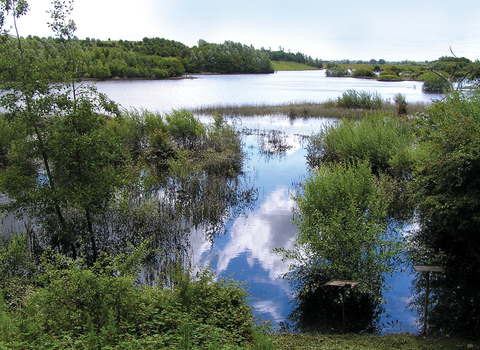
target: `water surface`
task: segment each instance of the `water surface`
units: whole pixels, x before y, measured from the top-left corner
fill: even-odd
[[[134,107],[165,112],[169,112],[173,109],[188,108],[216,105],[274,105],[294,102],[324,102],[330,99],[335,99],[348,89],[354,89],[358,91],[367,91],[380,93],[383,99],[391,99],[397,92],[405,95],[408,102],[428,101],[441,97],[436,94],[423,94],[422,89],[423,83],[410,81],[388,82],[380,82],[375,80],[346,77],[326,77],[323,70],[280,72],[273,74],[249,75],[195,75],[193,79],[167,80],[141,80],[127,81],[123,80],[98,82],[97,86],[100,91],[105,93],[112,99],[120,103],[126,108]]]
[[[231,277],[247,284],[252,295],[251,304],[264,320],[271,320],[274,327],[285,320],[291,310],[291,288],[287,281],[278,277],[288,272],[288,262],[282,262],[281,257],[272,251],[276,248],[292,248],[296,232],[292,214],[293,201],[292,196],[297,184],[308,174],[306,162],[305,138],[320,130],[324,124],[333,121],[320,118],[291,120],[279,116],[273,117],[246,117],[229,120],[238,130],[245,131],[244,141],[247,158],[243,169],[253,180],[259,194],[255,209],[246,216],[238,218],[228,224],[226,234],[216,238],[213,244],[199,232],[192,234],[191,241],[195,261],[215,261],[214,267],[220,276]],[[193,79],[158,81],[110,81],[97,83],[98,89],[126,108],[143,108],[167,113],[174,109],[216,105],[247,105],[264,104],[271,105],[295,102],[322,102],[336,98],[349,89],[380,93],[383,99],[391,98],[398,93],[404,94],[408,102],[428,102],[442,96],[422,93],[422,82],[382,82],[362,79],[325,77],[324,71],[299,71],[262,75],[199,75]],[[387,282],[393,288],[385,294],[385,311],[380,323],[393,322],[393,327],[385,328],[382,332],[416,332],[415,317],[407,308],[410,296],[411,275],[408,270],[387,278]],[[272,155],[264,149],[258,134],[278,130],[289,147],[282,155]],[[210,120],[206,117],[202,117],[206,123]]]
[[[292,221],[293,194],[297,185],[307,174],[305,139],[312,134],[320,130],[322,126],[334,121],[320,118],[290,120],[284,117],[245,117],[228,120],[239,130],[244,132],[243,141],[247,158],[243,170],[250,177],[258,191],[258,199],[254,210],[228,223],[226,234],[216,238],[213,244],[203,236],[202,232],[193,233],[191,239],[194,260],[203,263],[214,260],[213,267],[220,276],[230,276],[247,284],[252,295],[251,304],[264,320],[271,320],[274,326],[285,320],[291,310],[291,288],[288,282],[278,277],[288,272],[288,262],[282,262],[281,257],[272,250],[276,248],[292,248],[297,230]],[[351,89],[380,93],[383,99],[392,98],[395,93],[405,94],[408,102],[427,101],[441,97],[422,93],[422,82],[387,82],[350,78],[326,78],[323,71],[306,71],[302,72],[280,72],[268,75],[213,75],[197,76],[193,79],[154,81],[110,81],[97,83],[98,89],[126,108],[148,109],[163,112],[169,112],[174,109],[214,105],[229,105],[282,104],[293,102],[323,102],[340,96],[342,92]],[[387,278],[393,289],[385,295],[388,300],[381,323],[394,322],[396,326],[384,331],[416,331],[414,315],[407,309],[410,296],[410,285],[411,277],[407,271]],[[287,147],[280,155],[273,155],[261,135],[276,129]],[[210,118],[202,117],[207,123]]]

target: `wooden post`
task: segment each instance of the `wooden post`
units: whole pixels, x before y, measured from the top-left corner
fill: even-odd
[[[359,282],[343,281],[335,280],[333,280],[326,283],[325,286],[341,287],[341,291],[342,311],[342,333],[345,333],[345,327],[346,323],[345,318],[345,292],[347,288],[353,289],[355,286],[359,284]]]
[[[423,332],[424,336],[426,334],[427,324],[427,313],[428,307],[429,291],[429,287],[430,271],[427,271],[426,280],[426,289],[425,302],[424,321],[424,327]]]
[[[429,288],[430,272],[444,272],[444,268],[440,266],[413,266],[414,270],[418,272],[425,272],[427,273],[426,278],[426,290],[424,308],[424,320],[423,335],[425,335],[427,331],[427,324],[428,326],[427,319],[428,302],[429,296]]]

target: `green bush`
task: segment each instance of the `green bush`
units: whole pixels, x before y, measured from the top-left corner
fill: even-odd
[[[166,115],[167,128],[174,141],[182,148],[191,149],[198,148],[200,146],[199,141],[201,141],[201,136],[204,136],[206,131],[204,125],[190,112],[184,109],[179,110],[175,110],[170,114]]]
[[[330,67],[326,69],[326,76],[329,77],[340,77],[347,76],[350,74],[348,69],[338,66],[334,65],[333,67]]]
[[[429,72],[427,73],[422,75],[422,79],[424,83],[422,89],[425,92],[438,93],[442,93],[448,90],[449,87],[447,82],[437,75],[433,73]]]
[[[406,101],[406,96],[400,93],[398,93],[394,95],[393,99],[395,103],[397,106],[397,112],[398,116],[406,115],[407,113],[407,107],[408,103]]]
[[[394,72],[389,70],[386,70],[381,72],[379,78],[378,76],[378,80],[383,81],[398,81],[402,79]]]
[[[371,170],[368,162],[359,160],[356,164],[331,164],[323,165],[309,177],[302,182],[300,189],[295,197],[296,206],[294,218],[299,231],[293,251],[282,251],[285,257],[293,261],[287,278],[291,280],[299,296],[299,306],[302,311],[297,315],[305,328],[328,329],[339,329],[338,315],[335,311],[335,301],[338,297],[338,291],[328,293],[323,298],[323,303],[311,302],[326,290],[323,285],[331,279],[361,282],[353,292],[348,292],[350,306],[358,311],[362,304],[367,305],[360,313],[369,313],[370,317],[361,322],[366,331],[375,323],[381,309],[382,291],[385,287],[385,274],[394,271],[393,259],[398,254],[400,246],[400,237],[389,229],[387,212],[388,201]],[[317,324],[312,324],[305,319],[306,314],[317,320],[322,320]],[[305,309],[304,305],[319,306],[314,311]],[[353,319],[353,325],[359,320]]]
[[[307,159],[310,166],[317,167],[322,163],[368,161],[375,173],[386,172],[400,176],[404,176],[409,173],[412,160],[410,147],[412,138],[408,123],[393,116],[380,113],[374,113],[366,116],[360,121],[344,119],[341,123],[337,123],[327,126],[319,133],[312,136],[309,141]]]
[[[448,334],[455,334],[478,339],[480,332],[480,320],[477,313],[480,308],[480,276],[477,269],[480,264],[480,237],[479,232],[480,210],[480,183],[478,174],[480,173],[480,93],[476,91],[472,93],[461,93],[455,92],[447,95],[443,100],[432,105],[425,114],[418,115],[414,125],[419,139],[417,156],[411,189],[418,209],[418,219],[419,227],[411,238],[413,242],[411,252],[415,261],[421,264],[426,262],[444,267],[445,272],[431,280],[432,304],[428,311],[429,315],[428,326],[436,331]],[[416,294],[414,303],[420,316],[424,313],[424,298],[425,278],[417,278],[416,283]]]
[[[379,109],[383,107],[383,102],[380,95],[375,92],[375,93],[368,92],[364,91],[359,92],[353,89],[350,89],[345,92],[343,92],[342,96],[337,98],[337,106],[340,107],[350,109]]]
[[[164,288],[141,285],[135,282],[137,261],[145,255],[141,246],[132,257],[121,259],[101,258],[93,267],[87,267],[81,260],[75,261],[56,255],[43,264],[43,274],[38,280],[36,288],[31,291],[22,308],[14,310],[5,303],[0,292],[0,345],[22,344],[32,348],[115,348],[119,349],[162,348],[173,349],[210,348],[241,348],[256,344],[267,349],[271,342],[266,333],[266,329],[256,325],[251,308],[248,304],[246,291],[241,284],[229,279],[216,279],[210,269],[201,270],[194,275],[190,269],[185,270],[178,268],[169,287]]]
[[[352,76],[357,77],[377,77],[377,76],[374,71],[368,68],[359,68],[355,70],[354,70],[352,74]]]

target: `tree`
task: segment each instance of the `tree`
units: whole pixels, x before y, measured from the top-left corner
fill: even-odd
[[[385,274],[392,272],[394,268],[394,258],[400,246],[397,234],[390,224],[387,214],[388,202],[367,162],[359,162],[356,166],[334,164],[322,166],[301,184],[300,192],[294,197],[296,204],[294,219],[299,231],[295,247],[292,251],[282,251],[285,257],[292,260],[291,271],[287,276],[296,286],[298,295],[310,294],[315,295],[315,291],[324,292],[323,284],[332,279],[336,279],[361,282],[354,293],[360,299],[367,297],[370,301],[369,305],[373,307],[372,315],[377,315],[381,308],[381,301],[385,280]]]
[[[450,50],[453,56],[453,60],[455,64],[449,68],[450,72],[449,76],[438,70],[433,66],[430,67],[430,70],[443,82],[444,90],[451,92],[452,91],[460,91],[463,87],[463,83],[471,78],[473,78],[471,69],[463,73],[463,76],[457,77],[457,69],[461,68],[463,63],[465,65],[471,62],[464,58],[458,58],[453,52],[452,48],[450,46]],[[439,59],[444,62],[446,58]]]
[[[4,90],[0,102],[6,110],[6,117],[10,122],[24,127],[23,137],[10,146],[8,157],[8,165],[0,176],[1,191],[6,193],[11,201],[3,208],[29,214],[42,226],[51,245],[75,257],[79,248],[84,249],[86,255],[95,261],[98,255],[94,217],[113,197],[115,188],[120,187],[125,178],[122,173],[124,157],[118,140],[108,127],[108,115],[114,117],[118,111],[116,105],[103,95],[98,94],[94,86],[77,84],[78,58],[72,44],[73,34],[76,28],[74,22],[69,19],[73,3],[55,0],[51,11],[52,21],[49,25],[65,45],[65,51],[55,60],[42,60],[24,48],[24,42],[16,31],[16,41],[6,36],[2,40],[2,57],[0,61],[0,81]],[[6,1],[3,12],[13,11],[14,20],[22,12],[8,8],[9,4],[26,6],[24,2],[19,3]]]
[[[416,118],[416,128],[420,142],[417,163],[414,171],[411,191],[415,195],[419,216],[419,228],[412,237],[412,254],[415,262],[421,264],[442,265],[445,269],[445,274],[437,277],[432,286],[432,306],[429,312],[429,324],[434,328],[449,334],[454,333],[469,336],[478,336],[480,332],[480,321],[478,317],[480,310],[480,294],[478,290],[480,279],[478,272],[480,243],[479,221],[480,217],[480,181],[478,175],[480,171],[480,92],[471,94],[454,92],[428,109],[427,113]],[[422,287],[420,279],[416,287]],[[420,296],[417,301],[424,300]],[[418,309],[423,312],[421,305]]]
[[[452,91],[453,85],[444,79],[446,78],[442,74],[438,72],[434,74],[429,72],[430,73],[423,74],[422,78],[424,83],[422,89],[425,92],[439,93],[443,93],[447,91]]]

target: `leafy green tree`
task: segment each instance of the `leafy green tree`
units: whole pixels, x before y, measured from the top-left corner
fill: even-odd
[[[422,76],[424,83],[422,89],[425,92],[431,92],[442,93],[449,90],[450,86],[448,82],[437,74],[431,73],[427,73]]]
[[[329,280],[334,279],[361,282],[354,294],[368,296],[378,312],[381,308],[382,291],[385,287],[385,274],[390,273],[394,270],[394,259],[400,248],[399,236],[390,224],[387,213],[388,201],[371,170],[367,162],[360,162],[355,166],[336,164],[322,166],[301,184],[300,190],[294,198],[296,203],[294,216],[299,232],[294,249],[290,251],[281,250],[286,259],[292,259],[291,271],[287,276],[296,286],[297,292],[301,295],[326,290],[323,286]]]
[[[431,106],[426,113],[416,118],[416,126],[420,142],[418,160],[413,174],[412,191],[418,204],[419,226],[413,237],[412,253],[414,261],[421,264],[442,265],[445,269],[445,274],[438,275],[433,284],[431,308],[428,322],[432,328],[445,332],[473,336],[480,334],[480,321],[478,317],[480,310],[480,294],[478,290],[480,279],[478,272],[480,243],[479,221],[480,217],[480,184],[478,175],[480,168],[480,92],[450,94],[442,101]],[[423,295],[417,294],[419,311],[423,313]],[[423,289],[422,280],[418,280],[417,293]]]
[[[10,149],[8,158],[9,166],[1,175],[2,188],[15,202],[10,205],[19,208],[28,203],[32,204],[39,201],[35,188],[35,180],[38,173],[35,165],[40,163],[42,167],[42,182],[44,191],[49,193],[49,199],[45,205],[53,209],[62,228],[66,230],[65,218],[58,197],[58,191],[53,177],[50,157],[45,140],[46,134],[44,130],[45,121],[43,117],[56,107],[55,100],[50,96],[61,88],[50,82],[57,80],[56,72],[48,61],[38,60],[32,51],[25,49],[17,28],[16,20],[28,12],[28,4],[24,1],[2,1],[1,24],[4,25],[4,18],[11,15],[15,30],[15,37],[10,37],[8,32],[2,28],[0,67],[0,85],[3,91],[0,97],[0,104],[6,110],[5,117],[12,125],[21,125],[24,131],[23,135],[25,142],[19,144],[15,143]]]
[[[125,178],[122,174],[123,164],[121,144],[107,127],[107,114],[115,116],[118,111],[116,105],[103,95],[97,93],[93,86],[78,84],[78,56],[73,44],[73,34],[76,28],[74,22],[69,19],[72,9],[72,2],[53,1],[52,20],[50,26],[64,44],[65,50],[54,60],[41,60],[29,50],[25,50],[18,32],[16,41],[5,36],[2,42],[5,53],[0,60],[2,86],[4,90],[0,102],[6,110],[6,118],[14,125],[22,125],[26,131],[11,146],[8,156],[8,166],[0,175],[1,191],[7,194],[10,200],[3,208],[29,214],[45,229],[46,237],[50,244],[75,257],[79,247],[94,261],[98,255],[94,218],[113,197],[115,188],[120,187]],[[12,66],[14,61],[17,69],[6,69]]]

